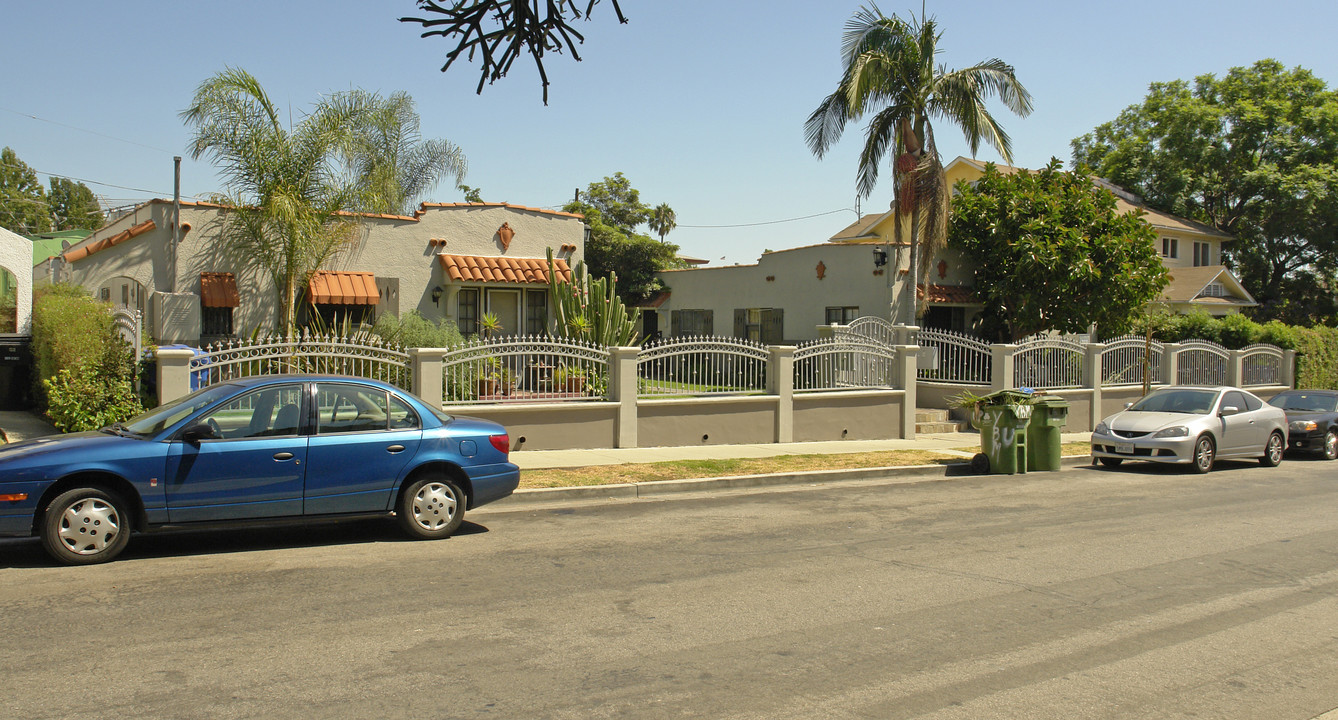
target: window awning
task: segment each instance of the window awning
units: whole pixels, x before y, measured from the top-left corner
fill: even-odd
[[[437,256],[447,277],[454,282],[548,284],[548,261],[541,258],[514,258],[485,256],[443,255]],[[553,262],[559,281],[571,282],[571,270],[565,259],[554,258]]]
[[[200,288],[201,306],[206,307],[216,308],[225,307],[234,308],[239,306],[239,297],[233,273],[223,272],[202,272],[200,279]]]
[[[309,300],[314,304],[351,305],[374,305],[379,302],[380,294],[376,284],[374,272],[353,272],[319,271],[312,276],[309,285]]]

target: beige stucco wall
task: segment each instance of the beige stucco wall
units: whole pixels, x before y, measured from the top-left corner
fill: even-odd
[[[544,259],[548,247],[573,265],[583,257],[584,221],[577,216],[499,205],[458,205],[441,207],[427,206],[417,220],[391,216],[374,216],[360,218],[362,239],[357,247],[334,258],[323,269],[374,273],[379,278],[400,278],[399,313],[415,309],[431,320],[447,318],[448,302],[432,303],[431,288],[451,286],[435,256],[439,253]],[[248,268],[246,260],[229,251],[220,238],[225,211],[213,206],[182,204],[181,223],[191,226],[180,242],[175,276],[168,250],[170,246],[172,203],[156,201],[144,205],[92,236],[95,241],[152,219],[156,229],[72,263],[63,263],[58,271],[59,281],[81,285],[94,294],[117,278],[131,278],[149,293],[174,291],[198,294],[200,272],[231,272],[236,275],[241,304],[234,312],[234,329],[238,335],[249,335],[253,329],[272,330],[278,325],[277,296],[266,272]],[[515,234],[504,252],[496,231],[506,222]],[[152,304],[145,302],[146,328],[156,327]],[[488,287],[541,288],[545,286],[495,283]],[[49,269],[45,263],[36,272],[49,278]],[[562,245],[575,245],[575,252],[559,252]],[[445,240],[445,245],[432,245],[432,239]]]
[[[902,438],[902,405],[906,396],[902,390],[825,393],[799,393],[794,396],[794,442],[879,439]]]
[[[14,275],[16,300],[15,313],[15,333],[28,335],[31,331],[32,290],[33,283],[32,242],[10,231],[0,228],[0,266]],[[0,332],[8,332],[10,328],[2,328]]]
[[[443,411],[451,414],[478,417],[498,422],[506,427],[514,450],[545,450],[583,448],[614,448],[618,403],[559,403],[544,405],[496,405],[446,406]]]
[[[774,442],[778,399],[773,396],[752,396],[748,397],[724,397],[642,401],[638,403],[638,444],[645,446],[677,446],[767,443]]]

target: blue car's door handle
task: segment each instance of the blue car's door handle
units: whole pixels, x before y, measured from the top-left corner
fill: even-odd
[[[291,459],[295,456],[291,453],[287,452],[281,452],[277,453],[273,456],[276,461],[283,461]]]
[[[387,446],[387,451],[393,454],[401,452],[406,448],[402,445],[393,445],[388,447]]]

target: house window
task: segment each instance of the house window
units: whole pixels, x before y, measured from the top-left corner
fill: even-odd
[[[686,310],[672,310],[670,335],[685,335],[710,336],[714,334],[713,323],[713,311],[704,309],[690,309]]]
[[[1211,243],[1202,243],[1196,242],[1194,245],[1194,266],[1206,266],[1211,265]]]
[[[1202,292],[1202,296],[1207,297],[1227,297],[1226,289],[1224,285],[1218,282],[1214,282],[1207,285]]]
[[[1162,249],[1161,254],[1163,258],[1173,259],[1178,258],[1178,239],[1174,238],[1164,238],[1162,240]]]
[[[202,307],[202,335],[233,335],[233,307]]]
[[[457,325],[462,335],[474,335],[478,333],[480,291],[476,288],[468,288],[459,290],[457,298]]]
[[[825,325],[831,325],[837,324],[846,326],[858,318],[859,307],[844,306],[846,307],[827,307],[825,310]]]
[[[735,309],[735,319],[734,336],[751,340],[765,344],[777,344],[783,341],[783,309],[772,308]]]
[[[525,333],[534,336],[539,336],[547,333],[548,325],[548,293],[544,291],[528,290],[526,294],[525,301],[526,305],[525,312],[526,317],[525,324]]]
[[[111,292],[110,288],[105,288],[105,287],[100,290],[100,299],[104,302],[110,302],[111,298]]]

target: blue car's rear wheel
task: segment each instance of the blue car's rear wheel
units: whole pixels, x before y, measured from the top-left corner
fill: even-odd
[[[60,563],[81,565],[106,562],[117,556],[127,545],[130,533],[130,519],[126,504],[119,496],[101,489],[85,487],[73,489],[59,495],[47,506],[42,519],[40,536],[45,550]]]
[[[421,539],[435,539],[448,537],[462,525],[467,500],[465,495],[453,481],[440,477],[431,477],[416,481],[406,488],[400,499],[397,515],[401,525],[410,536]]]

